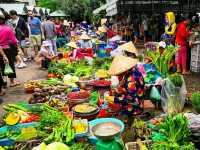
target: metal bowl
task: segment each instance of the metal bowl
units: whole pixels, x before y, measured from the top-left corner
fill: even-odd
[[[119,124],[112,122],[107,122],[103,123],[100,123],[92,127],[92,131],[95,136],[100,139],[105,140],[110,140],[114,139],[114,137],[119,135],[120,133],[121,128],[122,128]]]

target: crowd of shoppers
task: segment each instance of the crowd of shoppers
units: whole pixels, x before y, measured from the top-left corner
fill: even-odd
[[[179,46],[177,57],[177,72],[184,74],[189,74],[187,64],[189,60],[188,55],[189,51],[187,47],[192,46],[192,39],[189,44],[188,38],[193,35],[189,28],[191,21],[189,17],[184,20],[179,22],[177,18],[173,12],[166,13],[163,19],[158,15],[152,15],[150,18],[146,15],[134,15],[132,19],[126,17],[121,19],[117,24],[113,24],[107,23],[99,28],[87,24],[87,22],[83,22],[79,24],[75,24],[74,22],[67,22],[63,19],[54,18],[49,16],[44,20],[42,20],[35,16],[32,10],[28,10],[28,18],[26,22],[22,17],[20,17],[15,10],[11,10],[8,15],[2,8],[0,11],[0,71],[0,95],[3,95],[6,91],[2,88],[4,83],[3,79],[7,76],[10,80],[10,86],[15,86],[20,84],[14,79],[16,78],[15,67],[20,68],[26,67],[26,61],[30,60],[34,56],[36,61],[46,68],[49,63],[50,59],[54,57],[57,53],[57,49],[63,47],[71,38],[71,41],[76,41],[76,36],[79,32],[83,33],[78,42],[82,50],[75,51],[74,55],[78,56],[79,51],[85,50],[87,48],[95,49],[90,37],[98,35],[99,39],[106,42],[108,38],[110,39],[116,35],[120,36],[124,40],[128,41],[132,40],[135,45],[141,40],[145,43],[149,41],[163,41],[167,44],[175,44]],[[4,70],[7,63],[13,69],[13,73],[8,75],[4,74]],[[195,23],[192,28],[199,31],[199,17],[195,16]],[[27,52],[31,50],[35,54],[33,55]],[[90,53],[90,49],[87,49],[88,53]],[[86,33],[90,33],[89,37]]]

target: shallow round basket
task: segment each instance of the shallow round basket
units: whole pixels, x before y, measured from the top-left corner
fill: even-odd
[[[74,113],[79,114],[85,115],[94,113],[99,109],[98,106],[95,106],[95,110],[93,110],[89,112],[79,112],[75,111],[75,108],[77,105],[73,107],[72,110]],[[89,103],[85,103],[87,105],[91,105]]]
[[[73,99],[67,98],[70,105],[70,107],[72,107],[78,104],[85,103],[89,102],[89,96],[88,98],[82,99]]]
[[[105,140],[110,140],[114,139],[114,137],[119,135],[122,127],[118,124],[113,122],[107,122],[103,123],[100,123],[92,127],[92,131],[95,136],[100,139]],[[96,132],[99,130],[103,131],[101,135]],[[114,128],[115,130],[115,131],[113,130]]]

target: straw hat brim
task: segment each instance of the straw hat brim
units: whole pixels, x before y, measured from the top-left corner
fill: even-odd
[[[70,47],[77,49],[75,48],[78,48],[77,44],[75,42],[71,42],[66,45]]]
[[[127,71],[132,68],[138,63],[138,59],[132,59],[132,58],[120,55],[118,56],[116,56],[113,61],[108,72],[110,76],[111,75],[118,75],[122,73]]]
[[[83,34],[80,36],[81,41],[82,40],[90,40],[92,38],[88,36],[89,35]]]
[[[124,44],[118,47],[120,48],[120,49],[127,52],[133,53],[137,55],[138,55],[138,50],[137,50],[132,42],[129,42]]]

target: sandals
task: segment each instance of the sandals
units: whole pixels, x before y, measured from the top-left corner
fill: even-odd
[[[182,75],[190,75],[192,73],[188,72],[182,72]]]
[[[6,93],[4,89],[2,89],[0,93],[0,96],[4,96]]]
[[[20,83],[18,82],[14,82],[14,84],[10,84],[10,87],[14,87],[20,85]]]

